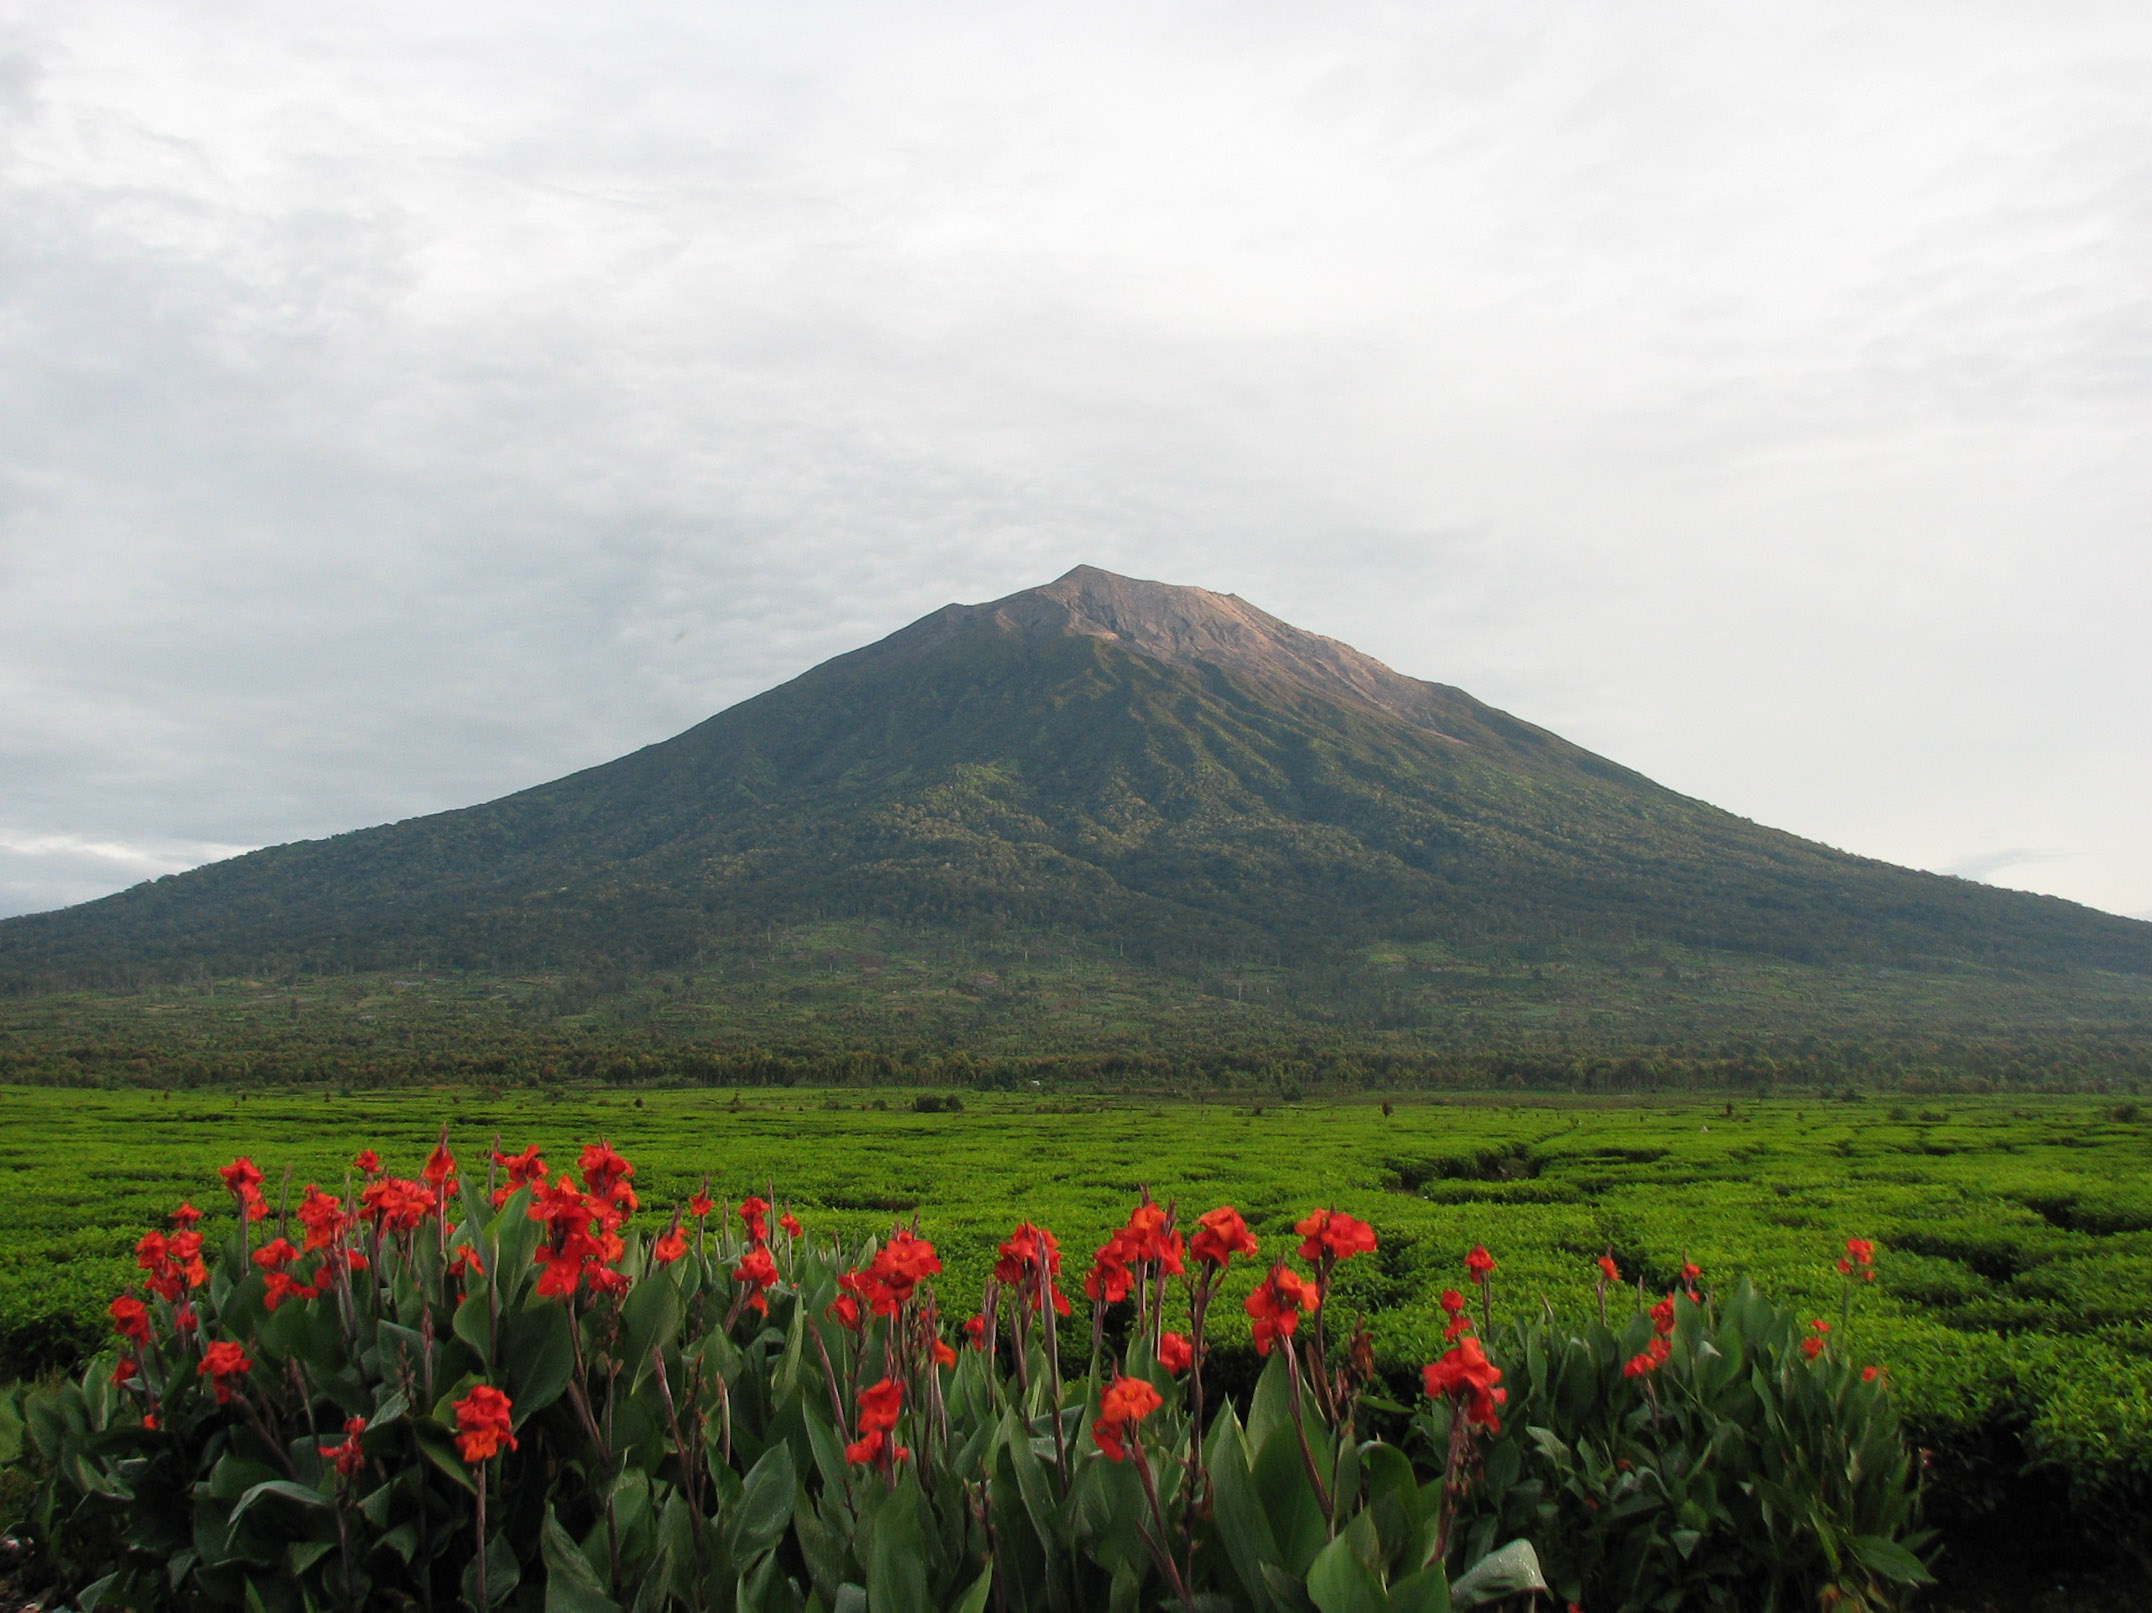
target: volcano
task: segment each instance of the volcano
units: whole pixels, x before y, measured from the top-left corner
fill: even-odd
[[[1165,969],[1227,956],[1305,965],[1381,942],[1538,947],[1644,943],[1821,964],[2152,975],[2152,924],[1851,855],[1746,820],[1675,791],[1445,685],[1420,680],[1227,595],[1078,568],[1053,583],[983,605],[953,605],[621,759],[482,805],[253,852],[64,910],[0,922],[0,974],[18,989],[204,972],[393,968],[645,970],[672,966],[731,936],[809,920],[849,919],[971,934],[1051,931],[1110,943],[1117,956]]]

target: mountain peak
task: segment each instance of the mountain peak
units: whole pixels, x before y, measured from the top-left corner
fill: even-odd
[[[1171,665],[1215,668],[1266,682],[1296,684],[1329,696],[1364,704],[1453,740],[1438,716],[1452,690],[1404,675],[1340,641],[1293,626],[1232,594],[1126,576],[1081,564],[1050,583],[980,605],[948,607],[917,626],[940,622],[948,631],[986,621],[1018,633],[1069,633],[1112,640],[1131,652]]]

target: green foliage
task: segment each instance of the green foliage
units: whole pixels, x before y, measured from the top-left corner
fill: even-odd
[[[79,1607],[297,1609],[426,1604],[596,1613],[701,1608],[1058,1613],[1168,1605],[1214,1613],[1448,1613],[1555,1583],[1603,1608],[1746,1604],[1891,1609],[1924,1577],[1909,1468],[1888,1395],[1844,1366],[1804,1355],[1794,1321],[1742,1287],[1721,1319],[1691,1307],[1661,1372],[1639,1386],[1621,1365],[1652,1324],[1571,1334],[1549,1321],[1504,1329],[1500,1352],[1520,1366],[1503,1431],[1464,1397],[1422,1404],[1399,1443],[1363,1435],[1362,1420],[1389,1414],[1363,1348],[1323,1339],[1353,1257],[1314,1266],[1319,1303],[1296,1342],[1287,1329],[1251,1395],[1200,1420],[1206,1308],[1220,1270],[1187,1256],[1193,1365],[1165,1366],[1165,1292],[1180,1246],[1133,1250],[1134,1305],[1096,1305],[1088,1345],[1054,1332],[1050,1273],[1004,1243],[969,1348],[947,1350],[933,1294],[934,1250],[906,1230],[854,1243],[762,1227],[767,1205],[649,1236],[617,1227],[633,1205],[585,1152],[582,1190],[448,1183],[434,1213],[399,1215],[392,1182],[355,1217],[354,1183],[292,1220],[233,1225],[214,1268],[185,1275],[186,1250],[143,1255],[154,1295],[142,1338],[99,1353],[79,1376],[17,1397],[39,1480],[29,1525]],[[271,1230],[305,1237],[304,1254],[266,1240]],[[275,1273],[303,1283],[297,1299],[277,1293]]]

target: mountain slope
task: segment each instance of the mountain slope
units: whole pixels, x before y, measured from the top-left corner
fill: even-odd
[[[1108,937],[1165,966],[1224,956],[1313,960],[1377,937],[1479,942],[1652,941],[1808,961],[2152,973],[2152,924],[1841,854],[1693,801],[1446,686],[1418,681],[1229,597],[1078,569],[1053,584],[981,606],[952,606],[631,756],[485,805],[251,854],[59,912],[0,923],[0,974],[23,984],[165,971],[303,966],[644,967],[679,959],[738,930],[818,916],[861,915],[932,926],[1043,927]]]

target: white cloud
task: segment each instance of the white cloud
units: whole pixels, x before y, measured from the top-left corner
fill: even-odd
[[[2152,498],[2152,15],[2125,5],[1168,6],[370,7],[361,11],[44,0],[0,36],[0,816],[43,844],[0,862],[0,912],[138,878],[66,846],[256,845],[469,802],[619,754],[942,603],[1042,582],[1079,560],[1221,588],[1496,702],[1746,815],[1923,867],[2048,846],[2012,873],[2117,911],[2152,903],[2138,811],[2152,777],[2142,718]]]

